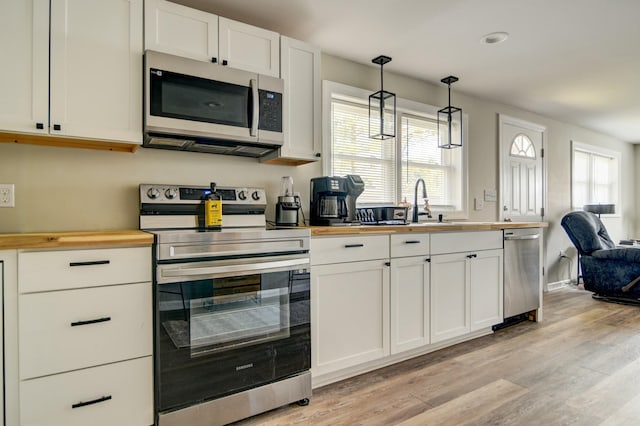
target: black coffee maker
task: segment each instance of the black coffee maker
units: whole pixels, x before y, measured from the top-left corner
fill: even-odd
[[[325,176],[311,179],[311,186],[310,191],[311,197],[310,224],[313,226],[324,226],[347,225],[357,223],[356,218],[356,199],[364,190],[364,183],[359,175],[348,175],[344,177],[333,177]]]

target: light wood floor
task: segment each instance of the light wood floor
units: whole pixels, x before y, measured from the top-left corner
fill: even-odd
[[[242,421],[241,425],[469,425],[640,425],[640,308],[596,301],[589,297],[591,293],[569,287],[544,296],[545,321],[541,323],[520,323],[496,333],[315,390],[309,407],[291,405]]]

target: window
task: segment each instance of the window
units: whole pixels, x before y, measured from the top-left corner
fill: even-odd
[[[619,187],[620,175],[620,153],[602,148],[572,141],[572,205],[574,209],[582,209],[585,204],[616,204],[616,211],[621,211]]]
[[[415,183],[419,177],[425,181],[429,202],[433,212],[445,212],[450,217],[466,217],[466,151],[464,147],[449,150],[437,148],[437,126],[436,115],[439,108],[398,98],[396,139],[380,140],[368,139],[368,91],[327,81],[323,83],[324,98],[324,149],[323,174],[331,176],[343,176],[347,174],[356,174],[361,176],[365,183],[365,190],[357,201],[359,205],[386,204],[396,204],[404,200],[413,203]],[[419,193],[418,204],[423,205],[423,199]],[[466,126],[466,116],[462,125]]]

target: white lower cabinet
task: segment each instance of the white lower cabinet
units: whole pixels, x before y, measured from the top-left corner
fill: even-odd
[[[20,426],[115,426],[132,426],[149,425],[153,423],[153,365],[151,356],[87,369],[22,381],[20,385]]]
[[[461,253],[441,255],[431,256],[431,342],[435,343],[466,334],[470,331],[469,305],[469,285],[466,255]]]
[[[312,373],[317,376],[385,357],[389,354],[389,268],[385,260],[374,260],[312,266]]]
[[[390,332],[391,346],[391,354],[399,353],[404,351],[421,347],[429,344],[430,324],[430,259],[426,256],[418,256],[414,257],[391,259],[391,328]]]
[[[469,263],[470,271],[470,310],[471,327],[470,331],[474,331],[501,323],[503,319],[503,249],[493,249],[495,250],[477,251],[477,257],[472,258]]]

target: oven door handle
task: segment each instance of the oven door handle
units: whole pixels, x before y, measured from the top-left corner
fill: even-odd
[[[162,270],[162,277],[185,277],[207,275],[220,275],[238,273],[252,273],[277,269],[305,266],[309,266],[309,258],[295,259],[248,264],[241,264],[220,266],[200,267],[188,268],[166,269]]]

